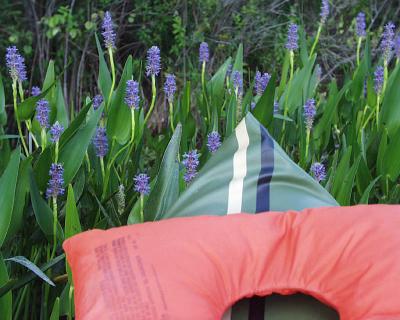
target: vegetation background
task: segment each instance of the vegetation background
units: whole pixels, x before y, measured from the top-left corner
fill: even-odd
[[[117,71],[122,73],[123,63],[130,53],[134,58],[134,65],[144,58],[147,48],[155,44],[160,47],[164,66],[172,67],[178,79],[184,82],[188,79],[197,80],[201,76],[198,64],[198,46],[201,41],[208,41],[213,57],[208,66],[213,73],[228,55],[233,55],[239,43],[244,43],[244,78],[246,82],[246,70],[260,69],[270,72],[279,71],[282,64],[288,22],[293,21],[308,28],[307,33],[315,32],[319,18],[320,0],[167,0],[147,0],[143,1],[123,0],[72,0],[68,1],[48,0],[0,0],[1,5],[0,18],[0,56],[4,58],[6,47],[13,44],[20,48],[28,67],[29,87],[43,82],[49,60],[55,60],[56,74],[64,70],[62,79],[64,95],[69,107],[78,110],[87,95],[93,96],[97,89],[98,56],[93,34],[100,26],[105,10],[110,10],[117,27]],[[355,63],[354,17],[360,10],[367,14],[368,29],[372,30],[371,39],[378,40],[384,24],[398,16],[400,9],[398,1],[390,0],[338,0],[333,3],[327,24],[319,42],[318,62],[322,67],[322,81],[335,77],[339,80],[345,69],[353,68]],[[160,127],[165,117],[159,105],[153,117],[153,126]],[[14,132],[15,121],[10,115],[8,129]],[[4,63],[0,63],[2,74],[7,74]],[[150,91],[150,81],[143,88]],[[376,43],[372,43],[372,48],[376,48]]]

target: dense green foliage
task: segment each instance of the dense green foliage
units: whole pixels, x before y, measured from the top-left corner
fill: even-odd
[[[85,70],[91,70],[86,90],[63,79],[68,65],[62,57],[55,56],[57,63],[49,59],[51,50],[40,64],[48,59],[39,96],[26,95],[28,83],[23,81],[24,90],[19,90],[3,71],[0,83],[0,246],[0,313],[6,319],[56,319],[59,315],[73,316],[72,296],[73,284],[61,247],[63,240],[83,230],[94,228],[106,228],[153,220],[159,212],[165,212],[175,199],[189,186],[184,180],[185,168],[182,161],[184,153],[196,149],[200,152],[200,169],[212,155],[207,148],[207,134],[218,131],[223,140],[230,135],[245,113],[252,112],[294,161],[307,171],[314,162],[322,162],[328,170],[326,179],[321,182],[341,205],[364,203],[398,203],[400,199],[400,146],[400,90],[400,67],[396,60],[384,60],[373,54],[379,41],[373,32],[361,39],[360,61],[346,64],[340,80],[326,78],[323,84],[319,72],[319,42],[315,40],[317,24],[311,33],[299,27],[299,49],[292,53],[284,48],[287,27],[273,42],[282,63],[273,67],[272,77],[262,94],[254,95],[254,69],[246,66],[244,56],[249,47],[238,43],[212,46],[210,63],[198,64],[197,46],[217,23],[192,26],[193,37],[187,38],[180,16],[161,14],[164,9],[173,10],[175,3],[155,1],[158,15],[167,21],[151,19],[151,12],[142,1],[135,10],[143,12],[140,16],[130,13],[121,14],[119,18],[141,24],[152,21],[151,28],[139,28],[137,53],[130,47],[129,30],[117,42],[115,49],[106,50],[96,35],[98,16],[84,23],[87,30],[80,29],[82,15],[69,16],[65,7],[42,20],[43,37],[56,38],[68,27],[68,37],[79,39],[97,50],[98,62],[85,64]],[[48,129],[41,129],[37,117],[38,100],[44,98],[50,103],[50,125],[58,121],[65,129],[58,143],[51,143]],[[64,167],[65,195],[46,198],[51,163],[61,163]],[[147,76],[142,55],[152,44],[160,43],[162,54],[162,73],[157,76]],[[140,104],[138,109],[129,109],[125,100],[127,80],[138,80],[140,91]],[[106,128],[109,148],[104,157],[97,157],[92,141],[99,126]],[[133,189],[134,177],[139,172],[147,172],[152,180],[150,196],[141,196]],[[162,89],[167,71],[176,73],[178,89],[170,106]],[[315,98],[317,112],[313,127],[307,130],[304,117],[304,106],[309,98]],[[255,10],[250,1],[234,18],[239,29],[246,27],[244,22]],[[374,76],[377,66],[385,66],[385,76],[382,94],[374,91]],[[92,104],[93,94],[80,96],[82,92],[100,93],[105,100],[95,111]],[[216,10],[214,1],[206,1],[201,9],[204,17]],[[235,72],[245,79],[243,92],[235,86],[232,76]],[[357,38],[354,34],[350,47],[356,57]],[[22,125],[21,131],[11,130],[17,122]],[[72,51],[66,61],[77,61]],[[320,23],[323,35],[327,25]],[[164,25],[170,25],[173,30],[166,31]],[[310,54],[314,42],[317,50]],[[280,107],[274,112],[275,100]],[[233,72],[226,74],[230,64]],[[71,99],[65,100],[66,91]],[[26,266],[34,272],[28,274]]]

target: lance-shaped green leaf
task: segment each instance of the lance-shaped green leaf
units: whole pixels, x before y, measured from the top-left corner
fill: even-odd
[[[19,169],[15,194],[13,210],[11,218],[10,225],[8,230],[6,239],[9,239],[16,234],[23,223],[24,215],[24,210],[29,192],[29,170],[31,167],[32,158],[26,158],[25,160],[21,161]]]
[[[274,104],[275,84],[276,76],[273,74],[268,84],[266,89],[263,94],[257,102],[253,113],[255,117],[264,127],[269,128],[270,124],[272,123],[274,111]]]
[[[0,219],[0,247],[1,247],[6,237],[12,217],[17,181],[19,167],[20,161],[20,147],[13,151],[8,164],[3,174],[0,179],[0,206],[1,210]]]
[[[111,76],[106,62],[104,57],[104,53],[101,47],[97,34],[95,34],[96,45],[97,47],[99,58],[99,67],[98,84],[104,99],[104,101],[108,101],[109,94],[111,86]]]
[[[0,295],[0,310],[1,318],[5,320],[12,320],[12,294],[13,293],[9,292],[6,294]],[[2,256],[0,252],[0,288],[7,284],[9,280],[7,269]]]
[[[68,116],[64,97],[60,80],[58,80],[56,88],[56,97],[55,101],[57,113],[56,114],[56,120],[65,128],[69,127],[68,126]]]
[[[7,120],[7,114],[5,110],[5,98],[3,82],[1,72],[0,74],[0,127],[1,127],[6,124]]]
[[[232,71],[239,71],[242,77],[243,77],[243,44],[241,43],[238,48],[237,51],[235,58],[234,65],[233,63]],[[231,83],[233,83],[232,80],[231,78]]]
[[[30,188],[31,200],[33,209],[37,222],[39,226],[46,236],[51,236],[54,234],[53,229],[53,213],[51,209],[47,203],[42,197],[38,189],[32,169],[29,169],[30,173]],[[57,223],[57,236],[60,240],[64,238],[62,228],[58,221]]]
[[[125,94],[126,88],[126,81],[132,78],[132,56],[129,56],[126,62],[119,84],[113,97],[110,106],[109,112],[109,116],[107,122],[107,130],[108,136],[112,139],[116,139],[120,144],[124,144],[129,138],[131,127],[131,111],[124,101]]]
[[[32,262],[30,260],[23,256],[16,256],[11,258],[5,259],[5,261],[11,261],[19,264],[23,266],[31,271],[37,276],[47,283],[52,286],[56,286],[55,285],[42,270],[38,267]]]
[[[225,93],[225,84],[226,74],[228,67],[232,62],[232,58],[230,56],[220,67],[207,84],[207,90],[211,96],[211,103],[213,107],[220,111],[222,106]]]
[[[389,137],[393,137],[400,126],[400,92],[399,88],[400,78],[400,65],[399,63],[391,74],[388,81],[383,100],[381,115],[381,124],[383,124],[388,128]]]
[[[32,272],[30,272],[23,275],[23,276],[18,279],[13,279],[9,280],[4,283],[3,284],[0,280],[0,298],[7,294],[8,292],[12,290],[16,290],[22,287],[36,278],[36,275]],[[43,272],[47,271],[50,268],[56,265],[65,259],[65,254],[61,254],[52,260],[46,263],[39,268]]]
[[[177,161],[181,137],[182,128],[181,124],[178,124],[172,137],[167,147],[162,160],[158,174],[154,183],[154,185],[144,208],[144,216],[147,221],[151,221],[164,215],[170,207],[177,199],[179,195],[179,165]]]
[[[102,114],[103,108],[101,107],[95,111],[88,120],[85,126],[78,130],[64,146],[60,150],[59,162],[64,165],[64,179],[66,184],[70,183],[80,167],[84,158],[86,152],[94,134],[96,129],[96,127]]]
[[[59,316],[60,316],[59,312],[60,306],[60,299],[61,298],[57,297],[54,303],[51,315],[50,316],[50,320],[59,320]]]
[[[68,187],[68,191],[66,208],[65,227],[65,239],[70,237],[81,232],[82,231],[80,223],[78,211],[76,205],[74,191],[71,183]],[[66,266],[69,282],[72,283],[72,274],[69,266],[67,262]]]

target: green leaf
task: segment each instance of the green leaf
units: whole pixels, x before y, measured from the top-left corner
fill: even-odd
[[[331,192],[334,197],[337,197],[343,185],[343,182],[348,174],[348,172],[350,165],[350,160],[352,152],[352,147],[349,147],[343,155],[336,170],[334,174],[334,178]]]
[[[111,76],[106,62],[104,57],[104,53],[101,47],[101,45],[97,36],[97,34],[95,34],[96,45],[97,47],[99,58],[99,67],[98,84],[104,100],[106,103],[108,102],[109,94],[111,86]]]
[[[5,261],[11,261],[19,264],[25,267],[31,271],[37,276],[47,283],[52,286],[56,285],[49,279],[47,275],[42,272],[39,267],[38,267],[32,262],[25,257],[23,256],[16,256],[11,258],[5,259]]]
[[[155,181],[154,186],[151,192],[144,208],[144,214],[145,220],[150,221],[158,219],[163,216],[168,209],[177,199],[179,195],[179,165],[177,161],[181,137],[182,129],[181,124],[178,124],[172,137],[167,147],[162,160],[158,174]]]
[[[15,139],[19,139],[19,135],[0,135],[0,140]]]
[[[14,150],[10,158],[8,165],[0,179],[0,206],[1,210],[0,219],[0,249],[6,237],[12,217],[17,180],[20,161],[20,149],[19,147],[15,150]]]
[[[345,206],[351,205],[350,204],[350,200],[352,193],[352,189],[353,191],[355,177],[360,163],[361,158],[361,154],[352,166],[349,171],[347,171],[343,181],[341,181],[341,185],[337,198],[336,198],[340,205]]]
[[[41,196],[38,189],[34,176],[32,169],[29,169],[30,177],[30,188],[31,200],[34,213],[38,224],[40,228],[47,237],[53,235],[53,213],[51,209],[45,200]],[[60,224],[58,222],[57,233],[59,239],[63,239],[63,231]]]
[[[388,80],[388,83],[385,92],[381,112],[381,124],[386,125],[388,131],[389,137],[393,137],[400,126],[400,92],[399,88],[400,78],[400,63],[395,68],[395,69],[391,74]]]
[[[12,320],[12,294],[13,293],[9,292],[6,294],[0,295],[0,312],[2,319],[7,320]],[[0,288],[4,286],[9,280],[7,269],[2,256],[0,252]]]
[[[396,133],[389,140],[388,146],[387,146],[385,154],[383,161],[384,165],[384,171],[390,178],[392,182],[396,181],[399,176],[400,172],[400,160],[399,162],[400,156],[400,129],[398,129]]]
[[[253,112],[255,118],[259,120],[264,127],[268,128],[272,122],[274,113],[274,104],[275,84],[276,76],[277,75],[273,74],[268,84],[266,89],[261,97],[258,101]]]
[[[16,290],[22,287],[36,278],[36,276],[33,272],[29,272],[18,279],[13,279],[6,282],[0,287],[0,297],[2,297],[6,294],[11,290]],[[41,265],[40,269],[43,273],[65,259],[65,254],[61,254],[61,255],[46,263],[42,266]]]
[[[57,90],[56,97],[56,111],[57,109],[56,120],[65,128],[69,127],[68,126],[68,116],[65,102],[62,89],[61,83],[59,80],[57,83],[56,92]]]
[[[241,43],[238,48],[237,51],[234,64],[233,65],[232,71],[239,71],[242,77],[243,77],[243,44]],[[233,86],[233,79],[230,80],[230,81]]]
[[[60,316],[59,312],[60,306],[60,299],[61,298],[57,297],[54,303],[51,315],[50,316],[50,320],[59,320],[59,316]]]
[[[107,130],[108,136],[112,139],[116,139],[120,144],[124,144],[129,139],[129,135],[131,130],[131,112],[129,108],[125,103],[124,100],[126,88],[126,81],[132,78],[133,67],[132,64],[132,56],[129,56],[126,62],[118,87],[112,99],[112,103],[110,104],[109,115],[107,122]]]
[[[64,176],[65,184],[69,184],[72,180],[79,169],[81,165],[88,147],[95,132],[98,123],[103,111],[103,107],[99,107],[91,116],[87,122],[85,126],[78,130],[65,145],[60,148],[59,162],[64,165]]]
[[[68,191],[66,207],[65,228],[65,240],[72,236],[81,232],[82,232],[81,226],[79,218],[79,214],[77,209],[75,200],[74,191],[71,183],[68,187]],[[69,282],[72,283],[72,274],[69,266],[67,262],[66,266]]]
[[[0,75],[0,127],[6,124],[7,122],[7,114],[5,108],[5,98],[3,82],[1,72]]]
[[[380,176],[379,176],[372,181],[371,181],[367,188],[365,189],[361,198],[359,202],[359,204],[368,204],[369,196],[372,189],[375,185],[377,181],[382,177]]]
[[[220,111],[223,104],[223,100],[225,93],[225,82],[226,74],[228,67],[232,62],[232,58],[230,56],[220,67],[218,70],[207,84],[207,90],[210,94],[212,98],[211,103],[212,107]]]
[[[377,171],[379,175],[381,175],[385,176],[386,174],[385,157],[387,149],[388,141],[388,133],[386,128],[385,128],[382,134],[381,140],[380,140],[377,158],[376,165],[377,163]]]
[[[20,120],[26,120],[31,118],[34,113],[36,109],[36,104],[39,100],[43,98],[52,90],[56,83],[55,80],[51,85],[50,87],[45,90],[43,90],[41,94],[37,96],[33,96],[26,99],[21,103],[18,106],[18,115],[19,113]]]
[[[24,215],[24,209],[27,202],[27,198],[29,191],[29,170],[31,167],[32,158],[27,158],[21,162],[19,169],[16,188],[15,194],[14,205],[10,225],[8,230],[6,239],[9,239],[16,234],[23,223]]]

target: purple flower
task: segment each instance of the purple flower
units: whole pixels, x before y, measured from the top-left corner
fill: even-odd
[[[327,18],[329,14],[329,1],[327,0],[322,0],[320,16],[321,18],[321,23],[325,23]]]
[[[183,155],[183,159],[184,159],[182,162],[186,170],[185,174],[184,175],[184,182],[189,183],[193,180],[197,173],[197,168],[199,164],[199,155],[196,150],[191,150]]]
[[[393,38],[394,40],[394,33],[395,25],[391,22],[390,22],[384,27],[384,31],[382,35],[381,46],[381,50],[383,54],[385,60],[387,61],[391,58],[390,57],[394,43]]]
[[[318,162],[316,162],[312,164],[310,169],[313,176],[318,182],[320,182],[326,179],[326,173],[325,168],[323,164]]]
[[[172,103],[174,99],[174,95],[176,91],[177,88],[176,85],[175,75],[171,74],[166,74],[166,80],[164,86],[164,91],[166,95],[167,99],[169,103]]]
[[[314,118],[316,114],[315,100],[313,99],[309,99],[306,102],[305,106],[304,104],[304,115],[306,128],[310,131],[313,125]]]
[[[292,23],[289,26],[287,38],[286,48],[289,50],[293,51],[297,49],[298,49],[298,27],[296,24]]]
[[[216,152],[219,148],[221,145],[221,138],[218,132],[216,131],[212,131],[212,132],[208,134],[207,138],[208,138],[207,146],[209,151],[212,153]]]
[[[137,81],[131,80],[127,80],[126,85],[126,93],[124,101],[128,106],[130,108],[138,109],[140,100],[139,93],[139,84]]]
[[[97,157],[104,158],[108,151],[108,141],[106,133],[106,129],[103,127],[97,127],[95,135],[93,139],[93,143],[95,147]]]
[[[62,164],[54,163],[52,163],[49,171],[50,179],[48,182],[48,184],[46,192],[46,197],[48,198],[53,197],[55,198],[60,195],[63,195],[65,191],[64,186],[63,188],[64,183],[63,172],[64,174],[64,169]]]
[[[359,12],[356,18],[356,32],[358,37],[365,37],[366,35],[366,26],[365,15],[363,12]]]
[[[382,66],[378,66],[375,71],[374,74],[374,88],[377,95],[381,94],[383,88],[384,78],[384,69]]]
[[[395,38],[394,42],[394,46],[395,52],[397,59],[400,59],[400,35],[399,35]]]
[[[274,103],[274,111],[273,109],[274,114],[278,113],[279,111],[279,104],[277,100],[275,100]]]
[[[113,24],[110,12],[106,10],[104,17],[102,25],[103,32],[102,33],[104,40],[105,46],[107,49],[116,47],[115,46],[115,41],[116,35],[113,29]]]
[[[209,60],[209,48],[207,43],[206,42],[202,42],[200,45],[199,50],[199,57],[200,63],[207,63]]]
[[[64,128],[57,120],[50,129],[51,139],[52,142],[54,143],[58,142],[61,135],[64,130]]]
[[[161,69],[161,64],[160,49],[156,46],[152,46],[148,51],[147,56],[146,75],[157,76],[159,73]]]
[[[233,86],[236,92],[237,89],[238,95],[242,94],[243,88],[243,81],[241,73],[239,71],[235,70],[232,74]]]
[[[255,93],[260,96],[263,94],[268,84],[271,77],[270,74],[266,73],[261,74],[261,72],[257,71],[255,77],[255,85],[254,90],[255,88]]]
[[[103,101],[103,96],[100,94],[98,94],[94,96],[93,101],[93,106],[94,110],[97,110],[100,106]]]
[[[27,76],[25,63],[24,58],[20,55],[18,49],[14,46],[12,46],[7,48],[6,53],[6,63],[8,70],[9,68],[9,73],[13,81],[17,81],[22,82],[26,80],[27,80]]]
[[[33,86],[31,90],[32,97],[33,96],[37,96],[41,94],[41,89],[39,87],[35,86]]]
[[[142,195],[147,195],[150,193],[150,189],[149,182],[150,179],[148,175],[143,173],[139,173],[141,174],[137,174],[134,178],[134,190]]]
[[[49,103],[46,99],[41,99],[37,102],[36,107],[36,119],[39,123],[41,127],[41,128],[45,129],[49,127],[49,116],[50,112]]]

